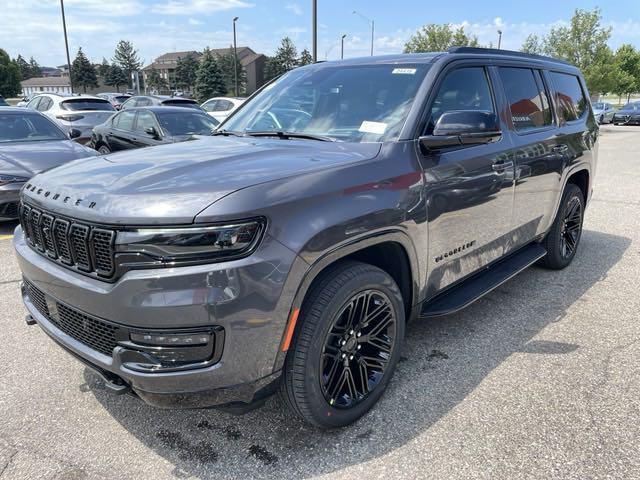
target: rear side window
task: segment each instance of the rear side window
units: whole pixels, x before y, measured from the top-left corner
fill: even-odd
[[[511,112],[514,128],[520,132],[552,125],[552,117],[548,99],[539,71],[525,68],[513,68],[501,67],[499,71]]]
[[[50,98],[46,97],[42,97],[41,101],[40,102],[37,107],[38,112],[39,111],[46,111],[50,109],[53,104],[53,102]]]
[[[572,121],[581,118],[587,110],[588,101],[583,91],[578,77],[568,74],[556,72],[550,72],[550,76],[553,82],[556,92],[556,102],[560,111],[560,115],[567,121]]]
[[[188,108],[200,109],[199,105],[195,102],[186,101],[182,100],[168,100],[162,102],[162,105],[167,106],[172,106]]]
[[[129,131],[133,130],[133,126],[135,117],[135,112],[129,111],[124,111],[119,113],[116,118],[114,122],[114,126],[122,130]]]

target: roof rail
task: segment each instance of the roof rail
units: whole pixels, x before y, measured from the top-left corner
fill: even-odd
[[[510,56],[548,61],[573,66],[570,62],[552,57],[541,55],[508,50],[477,47],[462,47],[452,47],[447,50],[448,53],[455,53],[484,54]]]

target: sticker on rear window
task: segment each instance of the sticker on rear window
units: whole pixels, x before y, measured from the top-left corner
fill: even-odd
[[[359,126],[359,131],[365,133],[382,134],[385,132],[387,125],[386,123],[377,122],[369,121],[363,121],[360,127]]]
[[[413,75],[416,73],[416,69],[414,68],[395,68],[394,70],[393,68],[392,74],[404,74]]]

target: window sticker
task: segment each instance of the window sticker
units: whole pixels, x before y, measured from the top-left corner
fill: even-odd
[[[393,68],[392,74],[402,74],[413,75],[416,73],[416,69],[414,68],[395,68],[394,70]]]
[[[359,131],[364,133],[383,134],[387,128],[387,124],[385,123],[369,121],[363,121],[360,127],[359,126]]]

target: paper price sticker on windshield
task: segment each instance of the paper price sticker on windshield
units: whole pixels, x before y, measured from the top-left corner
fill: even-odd
[[[360,127],[359,126],[359,131],[365,133],[382,134],[385,132],[387,125],[386,123],[377,122],[369,121],[363,121]]]
[[[416,73],[416,69],[414,68],[395,68],[394,70],[393,68],[392,74],[402,74],[413,75]]]

